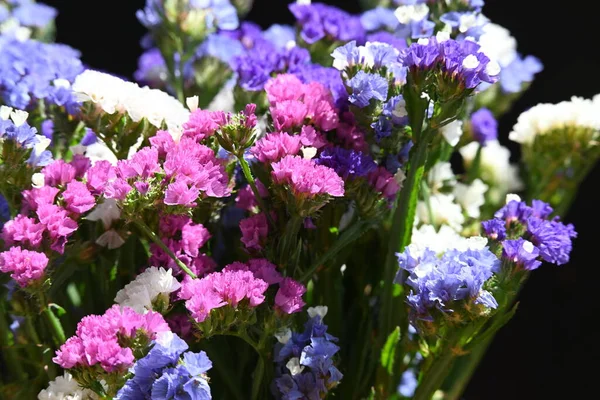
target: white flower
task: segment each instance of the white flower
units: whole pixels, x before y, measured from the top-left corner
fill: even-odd
[[[514,61],[517,56],[517,43],[516,38],[512,37],[509,30],[501,26],[494,23],[487,23],[482,28],[483,32],[478,41],[481,47],[480,51],[481,51],[493,61],[497,62],[501,67],[505,67]]]
[[[466,57],[465,58],[462,63],[462,66],[467,69],[474,69],[478,67],[480,63],[476,56],[472,54],[471,54]]]
[[[103,223],[105,229],[109,229],[114,221],[119,220],[121,215],[121,211],[117,204],[116,199],[105,199],[103,202],[95,206],[95,207],[85,218],[91,221],[96,221],[101,220]]]
[[[1,107],[0,105],[0,119],[4,120],[8,120],[12,111],[12,108],[7,106],[2,105]]]
[[[277,331],[274,335],[278,342],[282,344],[286,344],[291,338],[292,334],[292,332],[289,328],[285,327],[287,328],[282,328]]]
[[[413,5],[407,5],[398,7],[393,13],[401,24],[405,25],[413,21],[417,22],[423,20],[429,13],[429,9],[427,5],[423,4],[417,4]]]
[[[40,391],[38,395],[38,400],[95,400],[99,398],[93,391],[80,387],[78,382],[66,371],[63,376],[59,376],[54,380],[49,382],[48,388]]]
[[[11,120],[13,121],[14,125],[18,127],[24,124],[27,120],[29,114],[26,111],[15,109],[11,111],[10,116]]]
[[[328,312],[328,308],[325,304],[321,306],[310,307],[306,310],[310,318],[314,318],[317,314],[318,315],[323,319],[327,313]]]
[[[300,359],[297,357],[292,357],[286,364],[286,366],[290,372],[292,376],[299,374],[303,371],[304,367],[300,363]]]
[[[456,182],[455,176],[452,170],[451,164],[448,162],[439,162],[430,169],[427,175],[427,181],[428,185],[433,192],[437,192],[445,185],[453,186]]]
[[[40,188],[44,186],[45,184],[45,176],[41,173],[34,173],[32,176],[31,181],[32,179],[32,186],[35,188]]]
[[[507,204],[512,201],[521,202],[521,198],[519,195],[511,193],[510,193],[506,195],[505,204]]]
[[[489,187],[479,179],[476,179],[469,185],[461,183],[457,183],[454,188],[453,192],[456,198],[456,200],[463,208],[468,217],[475,218],[480,218],[480,207],[484,205],[485,201],[485,194]]]
[[[578,97],[572,97],[570,101],[564,101],[557,104],[549,104],[545,103],[539,104],[526,111],[519,116],[517,122],[509,136],[510,140],[523,144],[531,144],[535,140],[536,136],[548,134],[551,130],[573,127],[600,129],[600,108],[597,101],[585,99]]]
[[[181,285],[177,279],[173,277],[171,269],[166,270],[163,268],[150,267],[136,277],[136,279],[128,284],[122,289],[117,294],[114,301],[122,306],[127,306],[132,308],[137,312],[142,314],[152,309],[152,303],[159,295],[163,294],[167,295],[179,289]]]
[[[104,142],[99,140],[94,143],[84,148],[85,155],[89,158],[93,166],[97,161],[105,160],[116,166],[118,160],[114,153],[108,148]]]
[[[445,25],[443,30],[439,31],[436,35],[436,41],[437,39],[438,43],[442,43],[449,40],[450,39],[450,35],[451,29],[452,29],[450,25]],[[445,28],[450,28],[450,31],[449,31]]]
[[[455,201],[454,195],[438,193],[430,196],[429,199],[429,206],[423,201],[418,202],[416,211],[419,221],[428,224],[434,224],[438,226],[443,225],[448,225],[455,230],[458,231],[462,230],[462,225],[464,222],[464,216],[461,208]],[[430,219],[430,210],[433,220],[432,222]]]
[[[408,248],[413,257],[419,257],[423,255],[425,249],[429,249],[439,255],[450,249],[456,249],[463,251],[470,249],[474,250],[483,249],[487,244],[487,239],[483,237],[478,236],[467,238],[463,237],[453,229],[446,225],[442,225],[437,232],[432,225],[423,225],[419,228],[413,228],[411,243]]]
[[[127,113],[135,123],[145,117],[153,125],[159,129],[164,121],[169,129],[179,127],[189,119],[189,112],[179,101],[161,90],[141,87],[134,83],[125,81],[111,75],[92,70],[86,70],[77,76],[72,86],[77,99],[83,102],[91,101],[98,107],[107,114],[122,113]]]
[[[496,140],[486,142],[486,146],[482,147],[480,162],[480,177],[484,182],[490,186],[488,196],[493,203],[500,203],[507,192],[514,192],[523,189],[523,184],[519,178],[518,167],[510,164],[510,151]],[[476,155],[479,144],[475,142],[471,142],[459,150],[468,169]]]
[[[217,111],[234,112],[235,105],[235,101],[233,91],[233,87],[227,83],[216,95],[208,106],[207,109],[210,111]]]
[[[301,150],[303,158],[307,159],[311,159],[315,157],[317,153],[317,148],[308,146],[309,147],[302,147]]]
[[[463,133],[462,125],[463,127],[463,122],[459,120],[456,120],[446,125],[441,128],[441,132],[447,142],[452,146],[456,146],[458,143]]]
[[[105,232],[96,239],[96,243],[100,246],[105,247],[111,250],[121,247],[125,242],[125,241],[117,231],[110,229]]]

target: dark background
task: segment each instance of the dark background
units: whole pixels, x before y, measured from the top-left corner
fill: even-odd
[[[574,223],[580,236],[576,241],[571,263],[560,267],[545,265],[533,273],[520,298],[520,308],[513,320],[500,331],[465,394],[466,399],[508,399],[591,398],[591,392],[576,397],[575,392],[594,385],[580,385],[586,373],[592,378],[598,358],[593,346],[591,322],[597,317],[599,309],[594,294],[597,289],[599,263],[594,253],[597,240],[596,185],[600,177],[598,166],[585,181],[566,221]],[[508,28],[517,39],[520,53],[535,55],[543,61],[545,68],[514,108],[501,122],[502,142],[507,142],[507,135],[520,112],[540,102],[558,102],[576,95],[588,98],[600,92],[600,61],[598,57],[598,23],[588,1],[578,0],[557,3],[538,0],[487,0],[483,11],[491,20]],[[45,0],[59,9],[57,40],[81,50],[84,62],[94,68],[108,71],[126,77],[131,77],[140,53],[139,40],[145,31],[135,18],[135,11],[143,6],[144,0],[105,0],[97,2],[74,0]],[[247,19],[259,23],[264,29],[273,23],[293,23],[293,18],[286,8],[290,1],[280,0],[256,0],[254,8]],[[323,1],[353,12],[360,12],[358,0]],[[588,329],[581,322],[584,317],[587,321]]]

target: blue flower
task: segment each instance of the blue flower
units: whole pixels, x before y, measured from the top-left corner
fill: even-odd
[[[472,133],[473,133],[473,138],[482,145],[484,145],[489,141],[496,140],[498,135],[498,124],[492,112],[486,108],[481,108],[473,113],[470,120]]]
[[[519,55],[516,59],[500,71],[499,81],[502,89],[505,93],[515,93],[520,92],[523,88],[523,84],[529,83],[533,81],[535,75],[543,70],[543,65],[540,60],[533,56],[528,56],[523,58]]]
[[[380,31],[367,35],[367,42],[375,42],[386,43],[391,45],[398,50],[405,49],[408,45],[405,38],[402,38],[395,35],[386,31]]]
[[[493,219],[482,222],[482,228],[484,232],[487,237],[493,240],[501,240],[505,239],[506,235],[506,229],[504,221],[497,219]]]
[[[377,165],[370,156],[361,152],[349,149],[345,149],[340,147],[330,147],[325,149],[324,149],[315,162],[320,165],[324,165],[335,170],[338,175],[345,179],[351,178],[364,177],[377,168]]]
[[[343,82],[340,72],[336,69],[331,67],[324,67],[318,64],[301,64],[296,66],[291,70],[289,72],[295,75],[304,83],[316,82],[320,83],[329,89],[332,94],[336,107],[343,108],[347,105],[348,99],[348,94]]]
[[[388,90],[388,81],[383,77],[377,74],[370,74],[360,70],[355,76],[346,82],[347,86],[351,88],[352,92],[349,97],[349,102],[360,108],[368,106],[371,99],[382,101],[386,101]]]
[[[281,49],[285,49],[290,42],[295,41],[295,33],[294,28],[288,25],[274,24],[267,29],[263,32],[263,37],[273,44],[276,48]]]
[[[346,42],[354,40],[360,43],[364,43],[366,32],[362,25],[359,17],[351,15],[344,11],[338,8],[320,3],[314,3],[307,5],[293,3],[289,5],[289,9],[296,18],[297,22],[301,26],[300,36],[306,43],[312,44],[322,39],[327,38],[333,41],[339,41]]]
[[[512,263],[526,270],[532,270],[536,269],[541,265],[541,261],[537,261],[540,254],[539,249],[530,242],[520,238],[515,240],[506,240],[502,242],[503,248],[502,257]]]
[[[57,10],[56,9],[45,4],[30,2],[24,2],[13,10],[13,17],[18,21],[20,25],[29,27],[40,28],[44,28],[54,20],[57,14]]]
[[[418,381],[414,370],[408,369],[402,374],[401,381],[398,387],[398,392],[401,396],[412,398],[418,384]]]
[[[241,43],[237,40],[233,39],[226,35],[217,33],[209,35],[196,51],[196,57],[204,57],[208,56],[213,57],[227,64],[231,62],[233,58],[243,53],[244,49]]]
[[[399,22],[395,15],[393,10],[388,8],[382,7],[376,7],[376,8],[366,11],[361,15],[360,20],[363,26],[367,32],[371,32],[376,31],[381,29],[385,29],[390,31],[394,31],[398,26]]]
[[[203,350],[199,353],[194,353],[188,352],[183,355],[183,363],[188,371],[193,376],[199,376],[203,374],[207,371],[212,368],[212,363]]]
[[[545,261],[559,265],[566,264],[569,260],[572,249],[572,239],[578,236],[572,224],[565,225],[557,220],[553,220],[549,221],[533,217],[527,220],[527,232],[533,242],[539,250],[541,256]]]

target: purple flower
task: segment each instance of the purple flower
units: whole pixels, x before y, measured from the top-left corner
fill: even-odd
[[[471,115],[471,127],[474,139],[482,145],[485,145],[489,141],[496,140],[498,135],[498,124],[492,112],[486,108],[481,108]]]
[[[540,253],[537,247],[535,247],[532,243],[521,238],[514,240],[506,240],[502,242],[503,248],[502,257],[512,263],[525,270],[532,270],[536,269],[541,265],[541,261],[537,261]]]
[[[493,240],[502,240],[506,237],[506,233],[505,222],[499,219],[493,219],[482,222],[482,227],[484,232],[487,237]]]
[[[359,17],[353,16],[338,8],[320,3],[314,3],[307,5],[293,3],[288,6],[301,28],[300,36],[307,44],[312,44],[322,39],[327,38],[332,41],[338,41],[347,42],[353,40],[363,44],[365,37],[365,30],[362,25]]]
[[[408,46],[406,40],[406,39],[398,37],[393,34],[386,31],[380,31],[367,35],[367,42],[375,42],[386,43],[391,45],[399,51],[404,49]]]
[[[367,107],[372,99],[383,102],[387,99],[388,87],[388,81],[383,77],[378,74],[370,74],[360,70],[355,76],[346,82],[352,92],[349,97],[349,102],[358,107],[361,108]]]
[[[377,165],[370,156],[361,152],[349,149],[345,149],[340,147],[329,147],[324,149],[315,161],[319,165],[323,165],[333,169],[340,176],[344,179],[362,177],[366,176],[377,168]]]
[[[195,202],[199,195],[199,190],[194,186],[190,186],[183,180],[177,180],[173,183],[169,184],[165,192],[164,203],[167,205],[180,205],[186,207],[192,207],[196,205]]]
[[[159,49],[157,48],[151,48],[143,53],[138,60],[138,68],[134,73],[134,79],[138,82],[149,85],[155,88],[161,88],[165,86],[168,71],[165,62]]]
[[[533,217],[527,220],[527,232],[531,237],[531,241],[539,250],[541,256],[545,261],[560,265],[567,263],[569,259],[572,248],[572,239],[578,236],[572,224],[565,225],[557,220],[548,221]]]
[[[528,56],[523,58],[519,55],[515,60],[501,70],[499,77],[500,85],[502,89],[505,93],[517,93],[523,90],[523,85],[532,82],[535,75],[543,70],[543,65],[540,60],[533,56]]]
[[[377,31],[381,29],[385,29],[393,32],[398,26],[399,22],[392,9],[383,7],[376,7],[376,8],[366,11],[361,15],[360,19],[361,23],[367,32]]]

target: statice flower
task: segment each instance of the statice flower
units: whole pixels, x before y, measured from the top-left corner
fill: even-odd
[[[472,114],[470,122],[471,129],[474,139],[482,145],[485,145],[488,141],[497,140],[498,132],[498,124],[492,112],[486,108],[481,108]]]
[[[438,228],[427,224],[423,224],[419,227],[414,227],[412,232],[411,243],[407,248],[413,258],[418,258],[423,256],[426,251],[432,251],[439,256],[451,249],[462,251],[471,250],[480,250],[486,248],[489,240],[484,237],[478,236],[474,236],[467,238],[463,236],[453,228],[447,225],[443,225]]]
[[[395,31],[399,24],[398,18],[395,15],[393,10],[383,7],[377,7],[373,9],[365,11],[360,17],[361,23],[367,32],[379,31],[381,28],[392,32]]]
[[[400,185],[394,176],[384,167],[380,166],[369,174],[368,179],[373,188],[389,201],[393,201],[395,198],[397,193],[400,189]]]
[[[503,247],[503,256],[510,262],[523,269],[528,270],[536,269],[541,264],[541,260],[558,265],[566,264],[569,260],[572,249],[572,239],[578,236],[572,224],[563,224],[558,217],[550,218],[550,214],[554,211],[550,205],[535,199],[530,206],[518,199],[509,198],[506,204],[494,214],[494,219],[482,223],[483,232],[491,239],[498,241]]]
[[[346,42],[354,40],[360,43],[364,42],[366,33],[361,23],[360,17],[351,15],[338,8],[320,3],[305,4],[293,3],[288,7],[295,17],[299,26],[301,27],[300,36],[305,43],[312,44],[325,38],[331,41],[337,41]]]
[[[471,184],[456,183],[453,191],[456,201],[463,209],[467,217],[474,218],[480,218],[480,209],[485,203],[485,195],[487,192],[489,187],[479,179],[475,179]]]
[[[270,285],[263,280],[256,278],[252,272],[240,270],[223,270],[225,271],[211,273],[200,279],[185,279],[178,297],[185,301],[185,305],[196,322],[201,323],[211,316],[211,311],[226,306],[237,308],[252,309],[265,301],[265,292]]]
[[[40,391],[37,398],[39,400],[85,400],[83,399],[95,400],[99,399],[98,395],[91,390],[82,388],[70,373],[66,372],[64,374],[55,378],[54,380],[50,381],[48,387]]]
[[[345,86],[339,71],[331,67],[326,67],[316,64],[303,64],[296,67],[289,72],[296,76],[304,83],[307,84],[311,82],[317,82],[329,89],[333,97],[336,107],[343,108],[347,105],[348,94]]]
[[[367,73],[363,71],[359,71],[354,77],[346,81],[346,85],[352,90],[349,98],[349,102],[357,107],[362,108],[369,106],[372,99],[383,102],[387,99],[388,89],[388,80],[378,74]]]
[[[333,169],[341,177],[345,180],[349,178],[353,178],[364,177],[376,169],[377,165],[370,156],[358,151],[346,149],[339,147],[329,147],[324,150],[321,153],[314,161],[319,165],[323,165]]]
[[[474,89],[482,82],[492,83],[496,82],[500,69],[497,62],[490,60],[480,49],[479,45],[471,41],[458,41],[451,39],[440,41],[433,37],[428,39],[422,39],[400,52],[400,62],[411,71],[427,71],[439,68],[445,78],[449,82],[456,82],[468,89]]]
[[[90,111],[86,111],[87,118],[94,120],[98,114],[121,115],[126,115],[134,122],[139,122],[144,118],[157,129],[162,128],[164,122],[171,130],[179,130],[189,117],[189,113],[180,102],[166,93],[159,90],[146,87],[141,88],[138,85],[108,74],[89,69],[76,76],[72,89],[76,96],[77,100],[90,107]]]
[[[79,58],[79,53],[68,46],[60,44],[49,44],[31,40],[21,41],[13,38],[2,36],[0,40],[0,52],[5,55],[0,61],[0,97],[6,105],[22,109],[31,109],[37,104],[37,100],[43,100],[47,103],[65,107],[68,112],[75,113],[78,107],[76,99],[69,88],[77,75],[83,71],[83,66]]]
[[[338,197],[343,196],[344,192],[344,183],[341,177],[331,168],[317,164],[313,161],[296,156],[286,156],[278,162],[272,164],[272,171],[271,175],[276,183],[289,185],[293,193],[298,196],[312,197],[323,194]]]
[[[275,308],[284,313],[290,314],[301,311],[305,303],[302,298],[302,296],[306,291],[306,287],[300,283],[286,276],[280,283],[280,287],[275,296]]]
[[[138,60],[138,68],[134,73],[134,79],[142,84],[146,84],[154,88],[162,88],[166,86],[168,75],[168,71],[164,60],[158,48],[151,48],[143,53]]]
[[[232,30],[237,28],[239,23],[236,8],[227,0],[207,0],[197,1],[193,0],[178,2],[178,7],[174,7],[173,4],[166,8],[164,2],[155,0],[147,0],[144,9],[137,12],[136,15],[139,21],[150,30],[155,30],[161,27],[165,23],[164,19],[169,22],[180,24],[183,31],[189,34],[198,33],[194,31],[214,31],[218,29],[227,30]]]
[[[239,225],[242,233],[241,241],[248,250],[256,250],[258,251],[262,249],[266,241],[269,229],[268,226],[266,214],[261,213],[251,217],[241,220]]]
[[[270,109],[274,125],[276,130],[286,131],[309,124],[322,131],[329,131],[337,127],[339,120],[331,93],[326,87],[319,83],[315,82],[304,84],[295,76],[290,74],[281,74],[269,81],[265,87],[268,99],[271,105]]]
[[[396,30],[397,34],[403,37],[420,38],[426,38],[432,36],[435,27],[435,23],[428,19],[429,15],[429,7],[423,2],[410,2],[412,3],[400,5],[394,12],[397,19],[400,23]]]
[[[28,113],[21,110],[14,110],[10,107],[0,106],[0,143],[3,141],[9,142],[3,145],[5,146],[10,143],[19,151],[30,151],[27,163],[32,167],[42,167],[51,163],[52,159],[52,155],[50,151],[46,150],[49,146],[51,141],[43,135],[39,135],[36,128],[31,126],[27,123]],[[11,171],[7,169],[4,173],[9,174]],[[8,166],[8,161],[4,161],[6,166]]]
[[[268,134],[258,141],[255,144],[250,150],[253,155],[261,162],[264,163],[275,162],[288,155],[297,155],[300,151],[302,145],[301,142],[301,137],[297,135],[292,136],[284,132],[276,132]]]
[[[420,222],[427,224],[433,224],[438,226],[447,225],[453,228],[458,232],[462,230],[462,226],[465,221],[465,219],[462,208],[457,202],[455,194],[437,193],[430,196],[428,205],[425,201],[419,201],[417,205],[416,213]],[[432,212],[429,212],[430,208]]]
[[[115,398],[120,400],[146,398],[176,398],[211,399],[211,393],[206,373],[213,365],[204,351],[197,353],[186,351],[189,347],[183,339],[169,332],[154,340],[152,348],[146,356],[138,360],[130,370],[133,375],[118,392]]]
[[[411,306],[413,322],[423,321],[434,321],[436,311],[447,313],[460,312],[462,308],[477,313],[485,310],[472,310],[470,304],[480,304],[488,308],[496,308],[498,304],[492,295],[484,287],[484,283],[500,268],[500,261],[488,248],[477,250],[470,250],[462,251],[454,249],[446,251],[440,258],[432,250],[425,250],[422,256],[415,258],[408,249],[398,255],[400,270],[396,277],[395,283],[402,283],[403,271],[407,271],[409,275],[406,282],[410,287],[411,291],[407,298],[407,302]]]
[[[247,263],[235,262],[226,266],[222,271],[251,271],[255,278],[260,279],[266,282],[270,285],[278,284],[282,282],[283,279],[280,272],[277,270],[277,266],[268,261],[267,259],[261,258],[257,259],[250,259]]]
[[[175,277],[173,277],[171,269],[167,270],[163,268],[150,267],[136,277],[136,279],[127,284],[117,293],[114,302],[125,307],[130,307],[137,312],[141,314],[155,309],[159,312],[164,310],[168,307],[170,293],[177,291],[181,286]]]
[[[0,271],[4,273],[10,273],[12,278],[22,287],[26,287],[32,284],[42,278],[49,261],[48,257],[43,253],[34,251],[24,250],[19,247],[12,247],[8,250],[0,253]]]
[[[335,354],[339,351],[339,347],[334,343],[339,339],[327,333],[327,326],[322,323],[323,314],[316,313],[306,322],[303,332],[294,332],[288,335],[278,337],[279,342],[275,347],[276,376],[272,386],[272,392],[276,399],[316,399],[325,398],[328,392],[338,385],[343,376],[341,372],[337,369],[334,362]]]
[[[169,328],[162,316],[158,313],[151,311],[144,315],[138,314],[132,308],[115,305],[101,315],[90,315],[83,318],[78,324],[76,334],[67,340],[56,353],[53,361],[65,369],[73,369],[69,372],[74,374],[93,366],[98,365],[105,371],[109,373],[114,372],[122,373],[132,366],[135,360],[134,351],[144,350],[146,349],[135,348],[135,343],[148,343],[166,332],[170,332]],[[124,345],[124,338],[131,339],[127,341],[130,345]]]

